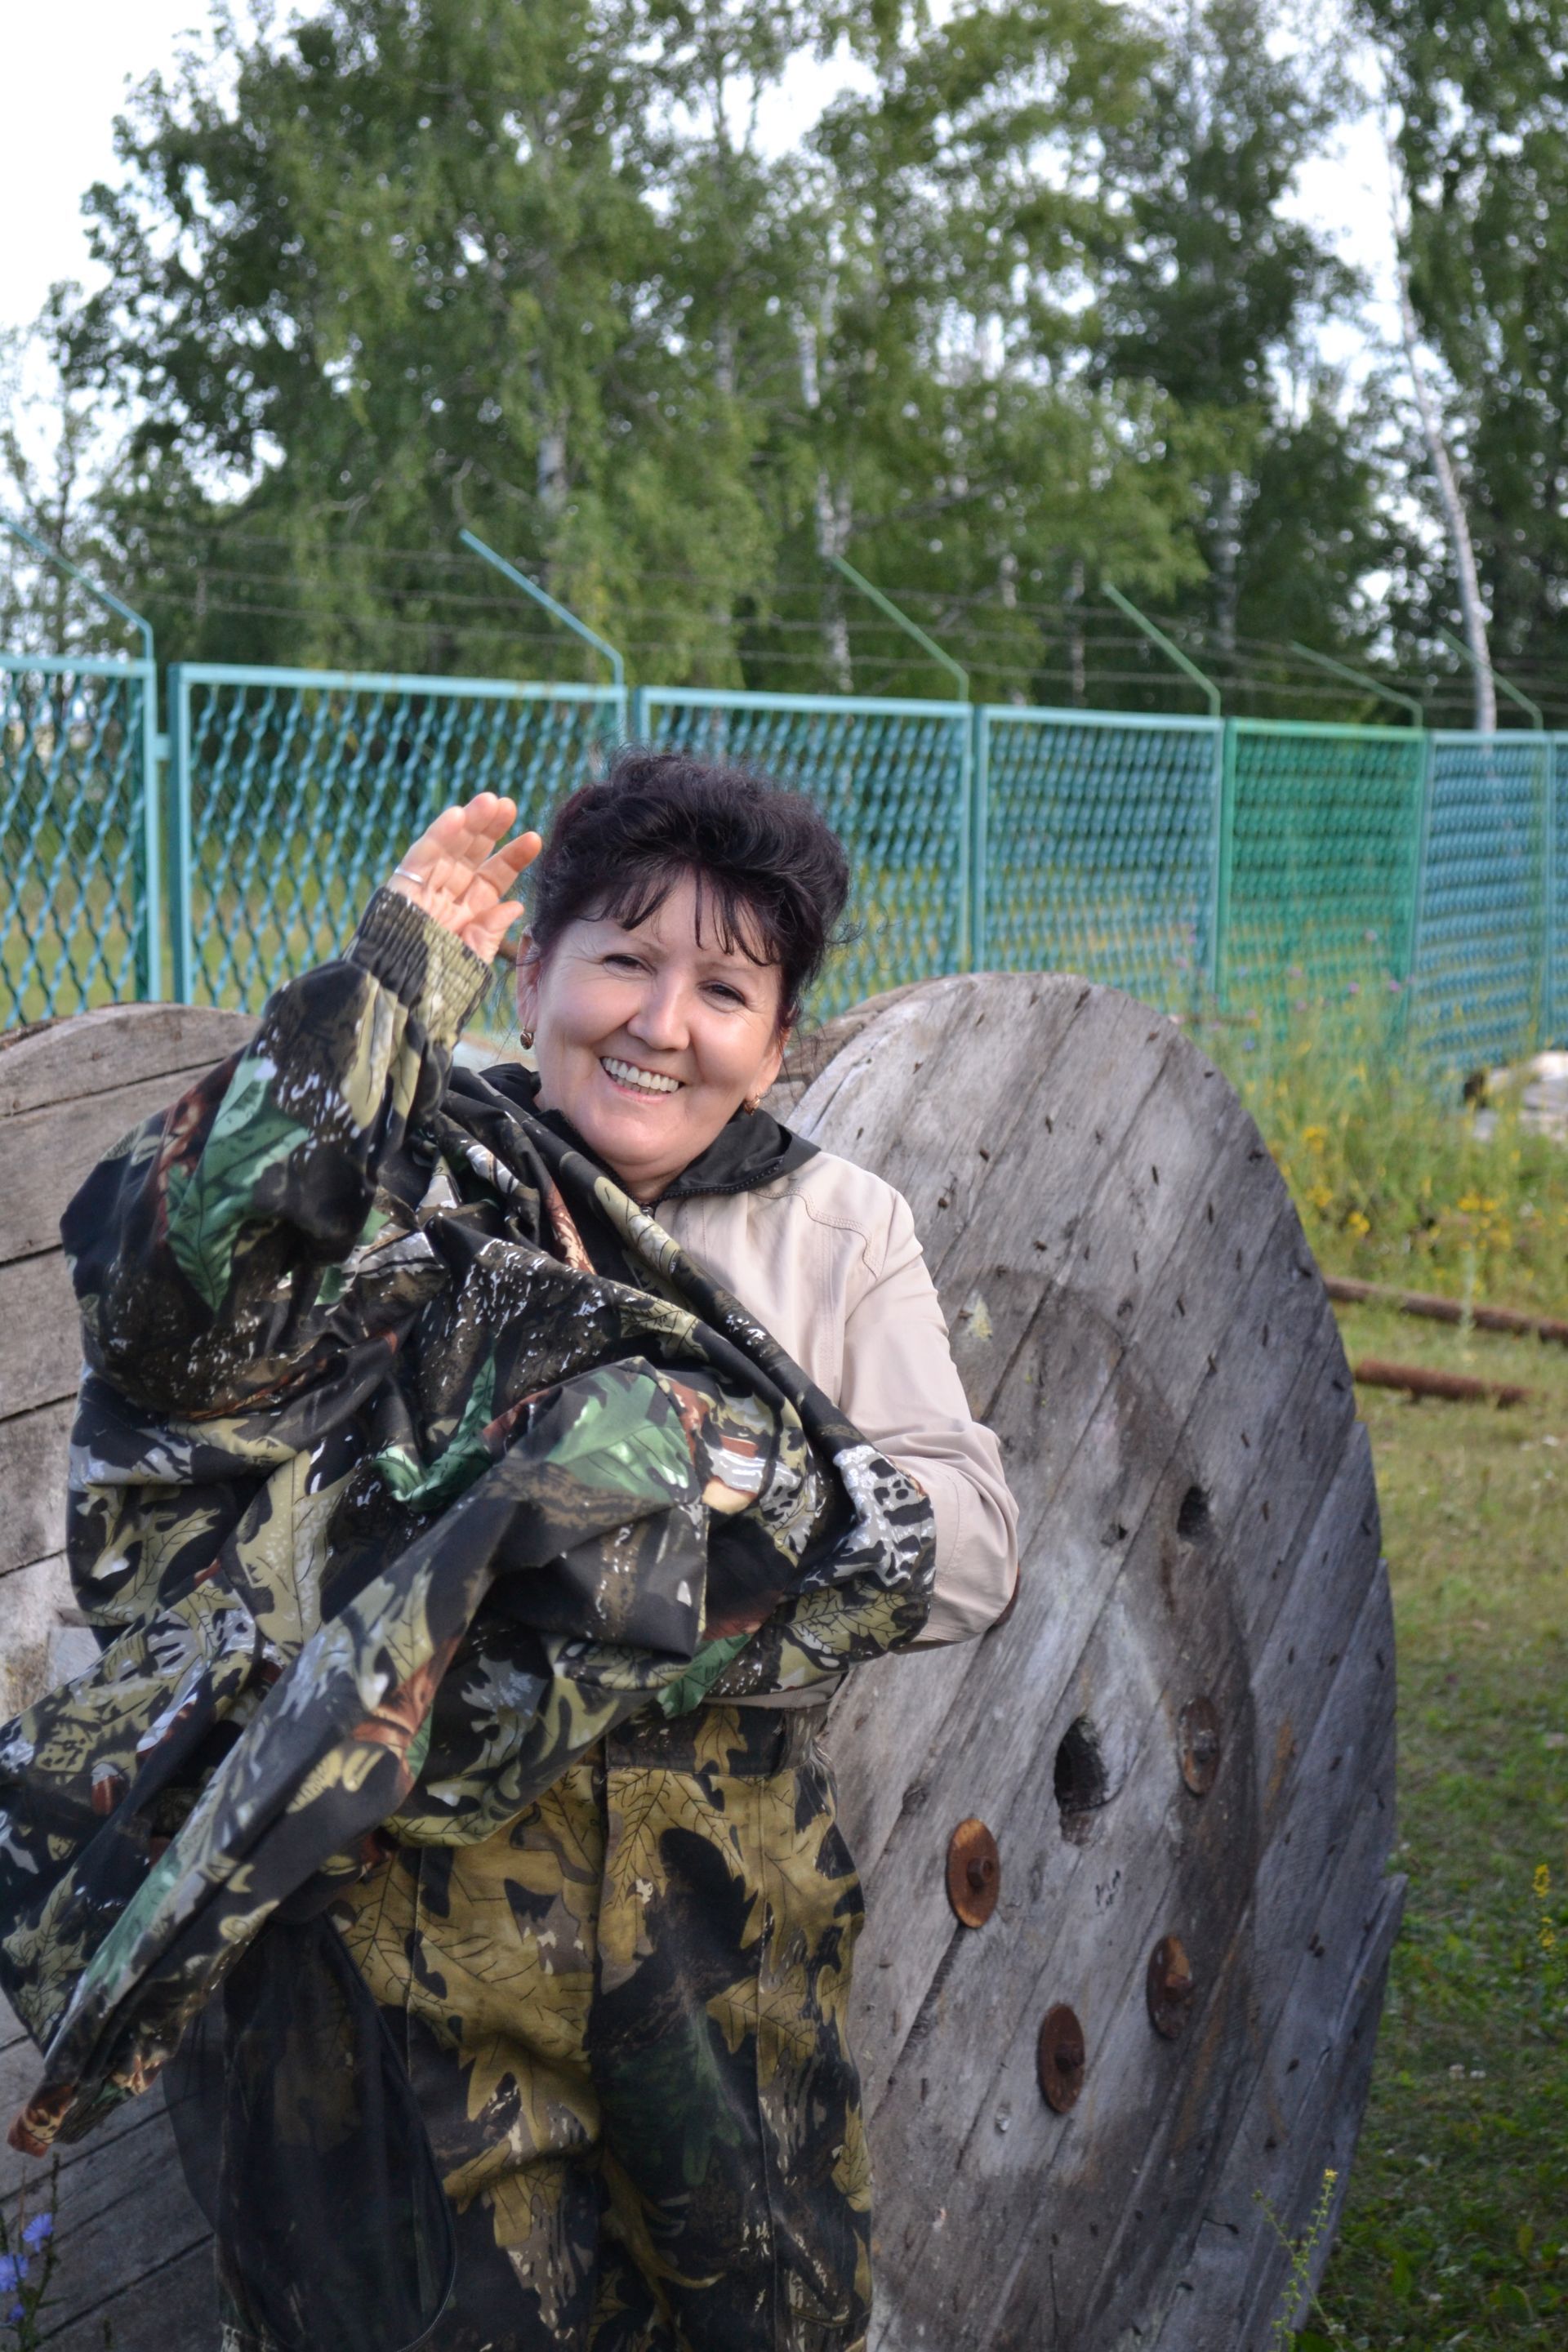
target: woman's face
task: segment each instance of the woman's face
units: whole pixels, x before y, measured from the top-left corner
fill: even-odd
[[[721,946],[710,909],[699,935],[699,895],[695,878],[687,873],[647,919],[632,929],[612,918],[575,919],[542,959],[519,961],[519,1010],[521,1025],[534,1034],[541,1105],[563,1115],[639,1202],[653,1202],[720,1132],[744,1099],[765,1092],[778,1074],[788,1034],[780,1025],[781,972],[777,963],[754,963],[739,944]]]

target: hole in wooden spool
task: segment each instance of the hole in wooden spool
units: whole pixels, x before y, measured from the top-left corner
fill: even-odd
[[[1107,1777],[1098,1734],[1088,1717],[1079,1717],[1068,1728],[1057,1749],[1053,1773],[1054,1790],[1063,1835],[1075,1843],[1084,1843],[1092,1825],[1093,1816],[1107,1801]]]
[[[1212,1530],[1207,1493],[1199,1486],[1194,1483],[1184,1493],[1178,1510],[1176,1524],[1177,1534],[1184,1541],[1192,1542],[1205,1538]]]
[[[1058,2114],[1068,2113],[1077,2102],[1083,2084],[1086,2059],[1082,2025],[1070,2007],[1060,2005],[1051,2008],[1042,2024],[1037,2043],[1037,2073],[1041,2091],[1048,2105]]]

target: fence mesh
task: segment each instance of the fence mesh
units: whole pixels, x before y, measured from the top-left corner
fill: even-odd
[[[99,1003],[142,993],[156,977],[157,938],[148,936],[150,828],[153,823],[151,697],[155,675],[147,664],[0,656],[0,1021],[8,1025],[75,1013]]]
[[[411,841],[446,803],[486,789],[513,795],[527,822],[541,826],[623,731],[623,708],[613,689],[510,686],[500,683],[184,667],[170,672],[177,792],[188,813],[182,851],[186,922],[176,960],[181,992],[191,1002],[258,1007],[276,982],[338,951],[367,898]]]
[[[1231,729],[1231,824],[1226,852],[1226,907],[1222,992],[1237,1005],[1264,1001],[1279,1009],[1296,993],[1313,997],[1374,981],[1405,982],[1410,971],[1422,793],[1427,740],[1419,731],[1239,721]]]
[[[1192,1000],[1201,989],[1209,944],[1217,831],[1217,787],[1224,730],[1205,720],[1123,720],[1051,711],[987,709],[980,714],[979,785],[984,810],[984,887],[976,927],[976,961],[992,968],[1069,970],[1118,985],[1169,1010]]]
[[[1497,1066],[1527,1053],[1543,1034],[1547,992],[1545,859],[1552,761],[1548,738],[1524,734],[1487,737],[1444,732],[1432,737],[1432,772],[1423,863],[1413,1032],[1419,1047],[1436,1067],[1454,1073]]]
[[[1200,1001],[1212,983],[1232,1008],[1280,1016],[1293,999],[1339,996],[1370,980],[1410,987],[1409,1044],[1441,1073],[1487,1066],[1560,1041],[1568,1015],[1568,738],[1352,728],[647,688],[628,713],[635,736],[746,762],[810,793],[844,838],[854,868],[856,936],[835,961],[814,1009],[824,1013],[886,987],[968,967],[1079,969],[1172,1011]],[[153,670],[149,663],[0,656],[0,1019],[6,1026],[163,990],[165,933],[176,996],[256,1009],[278,981],[339,950],[374,885],[441,804],[485,787],[507,791],[539,825],[627,731],[626,700],[616,688],[189,666],[169,672],[171,841],[166,872],[157,861]]]
[[[824,1016],[888,987],[963,968],[968,958],[967,924],[972,715],[965,705],[644,689],[634,703],[633,728],[647,740],[744,762],[813,797],[843,840],[851,863],[856,937],[834,958],[812,1010]]]

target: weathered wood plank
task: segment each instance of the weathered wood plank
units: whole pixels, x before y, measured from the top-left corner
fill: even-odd
[[[54,2352],[216,2352],[218,2322],[211,2241],[204,2236],[181,2250],[149,2249],[149,2255],[160,2257],[131,2284],[116,2287],[74,2317],[47,2315],[41,2339]]]
[[[1259,1850],[1245,1914],[1236,1922],[1228,1954],[1250,1980],[1233,1988],[1245,2000],[1246,2037],[1224,2047],[1225,2079],[1194,2080],[1164,2114],[1148,2114],[1141,2169],[1143,2179],[1190,2174],[1192,2145],[1234,2129],[1260,2060],[1277,2048],[1294,1953],[1314,1969],[1330,2003],[1342,2000],[1353,1974],[1360,1914],[1374,1906],[1392,1826],[1393,1725],[1386,1588],[1365,1578],[1369,1558],[1375,1562],[1375,1514],[1370,1548],[1365,1532],[1365,1458],[1353,1456],[1321,1515],[1295,1584],[1310,1584],[1319,1546],[1334,1552],[1343,1607],[1331,1663],[1299,1682],[1289,1667],[1301,1625],[1287,1617],[1275,1628],[1251,1678],[1258,1721],[1255,1759]],[[1171,2273],[1170,2248],[1138,2234],[1124,2213],[1103,2250],[1098,2284],[1102,2304],[1112,2280],[1119,2305],[1142,2291],[1154,2306]],[[1172,2227],[1172,2200],[1162,2200],[1162,2229]]]
[[[63,1255],[58,1249],[0,1265],[0,1329],[5,1333],[5,1347],[0,1353],[0,1422],[74,1395],[79,1382],[81,1346],[74,1294]]]
[[[208,1067],[244,1043],[256,1028],[254,1015],[164,1003],[107,1006],[23,1033],[0,1036],[0,1119],[7,1119],[100,1094]]]
[[[58,1554],[0,1576],[0,1721],[21,1711],[52,1685],[61,1612],[71,1608],[72,1593],[64,1556]]]
[[[1292,2181],[1270,2200],[1288,2236],[1298,2237],[1305,2231],[1331,2168],[1336,2174],[1323,2231],[1309,2263],[1305,2290],[1292,2315],[1298,2325],[1307,2325],[1310,2304],[1332,2251],[1370,2084],[1378,2025],[1394,1945],[1403,1918],[1407,1882],[1399,1876],[1385,1883],[1381,1906],[1368,1930],[1352,1986],[1352,2000],[1324,2019],[1308,2089],[1291,2104],[1290,2125],[1296,2147],[1304,2152]],[[1272,2273],[1261,2266],[1262,2241],[1254,2240],[1251,2299],[1241,2320],[1240,2341],[1253,2352],[1267,2352],[1274,2317],[1283,2305],[1283,2256]],[[1244,2171],[1247,2158],[1243,2153],[1234,2170]]]
[[[75,2321],[95,2318],[102,2343],[102,2318],[108,2316],[120,2352],[122,2320],[133,2319],[141,2298],[140,2275],[211,2240],[204,2219],[189,2196],[166,2114],[140,2131],[104,2148],[97,2161],[60,2174],[57,2216],[59,2252],[48,2314],[50,2331],[63,2333]],[[162,2352],[207,2352],[213,2337],[171,2338],[163,2312],[158,2311]]]
[[[0,1421],[0,1575],[58,1551],[64,1537],[68,1440],[74,1403],[63,1401]]]

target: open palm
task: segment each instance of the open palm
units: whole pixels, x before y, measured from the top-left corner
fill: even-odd
[[[487,962],[493,961],[509,930],[523,913],[522,907],[507,899],[506,893],[542,849],[541,835],[531,830],[507,840],[518,814],[514,800],[485,792],[465,803],[447,806],[404,856],[387,887],[411,900]]]

